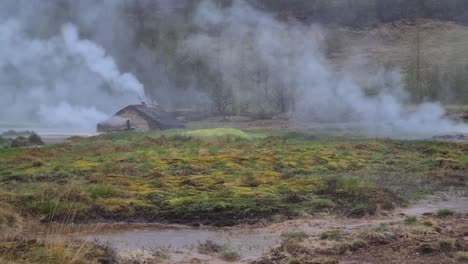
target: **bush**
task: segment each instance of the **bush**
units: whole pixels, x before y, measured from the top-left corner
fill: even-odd
[[[26,147],[30,145],[29,140],[26,138],[22,136],[20,136],[12,140],[11,147],[13,148]]]
[[[29,136],[28,141],[33,145],[44,145],[44,143],[41,138],[40,136],[35,133],[34,133]]]

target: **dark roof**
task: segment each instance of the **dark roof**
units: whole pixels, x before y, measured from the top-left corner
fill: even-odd
[[[164,129],[175,128],[181,128],[185,127],[184,123],[176,118],[176,116],[166,111],[159,106],[155,105],[141,104],[138,105],[130,105],[117,112],[116,115],[117,116],[128,110],[133,110],[139,113],[141,117],[150,123],[150,126],[154,125],[154,128]]]

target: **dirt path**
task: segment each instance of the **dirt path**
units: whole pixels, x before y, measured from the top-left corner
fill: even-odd
[[[216,257],[200,254],[197,249],[198,243],[211,240],[219,244],[225,244],[242,254],[242,260],[236,263],[247,263],[260,257],[270,248],[281,241],[283,234],[301,231],[312,237],[319,237],[321,233],[331,229],[339,229],[346,232],[356,232],[363,229],[374,227],[382,223],[402,221],[406,215],[411,215],[420,217],[424,214],[433,213],[442,208],[460,212],[468,212],[468,198],[462,193],[452,192],[438,194],[419,201],[407,208],[402,208],[390,213],[383,212],[378,216],[356,219],[343,218],[327,215],[314,216],[266,225],[246,226],[241,226],[226,228],[201,227],[197,228],[182,226],[153,224],[149,225],[136,224],[126,225],[115,225],[103,227],[99,234],[91,236],[87,239],[95,239],[102,243],[107,244],[115,248],[121,256],[140,258],[150,252],[163,252],[165,257],[169,257],[168,263],[193,263],[194,259],[203,263],[227,263],[220,260]]]

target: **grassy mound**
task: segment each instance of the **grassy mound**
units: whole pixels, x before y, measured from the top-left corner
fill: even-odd
[[[222,138],[241,139],[245,139],[247,140],[252,138],[249,135],[242,131],[237,129],[229,128],[214,128],[212,129],[203,129],[191,131],[186,133],[186,135],[192,137],[202,139],[217,139]]]

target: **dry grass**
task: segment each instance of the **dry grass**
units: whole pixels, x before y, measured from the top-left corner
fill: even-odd
[[[16,227],[20,225],[22,221],[21,217],[11,208],[12,207],[5,204],[1,203],[0,204],[0,229],[3,228],[12,227]]]
[[[430,264],[451,263],[456,259],[460,261],[466,260],[466,254],[465,250],[468,246],[468,242],[464,239],[466,232],[466,214],[458,214],[442,221],[435,216],[426,216],[421,222],[431,221],[433,226],[429,227],[422,224],[415,224],[407,225],[404,221],[397,223],[393,223],[366,230],[357,230],[342,234],[341,240],[324,241],[315,236],[307,237],[304,241],[290,240],[284,241],[282,246],[273,249],[260,260],[252,263],[258,264],[317,263],[323,262],[310,262],[320,256],[324,259],[333,259],[340,262],[348,263],[426,263]]]
[[[72,224],[72,219],[67,222],[44,225],[29,221],[19,224],[22,221],[15,215],[10,212],[5,215],[3,208],[2,213],[2,219],[8,219],[7,224],[0,227],[0,263],[37,263],[60,264],[64,263],[79,264],[89,264],[100,263],[101,260],[114,258],[112,250],[97,245],[90,239],[86,239],[86,235],[95,233],[98,229],[98,225],[78,225]]]

